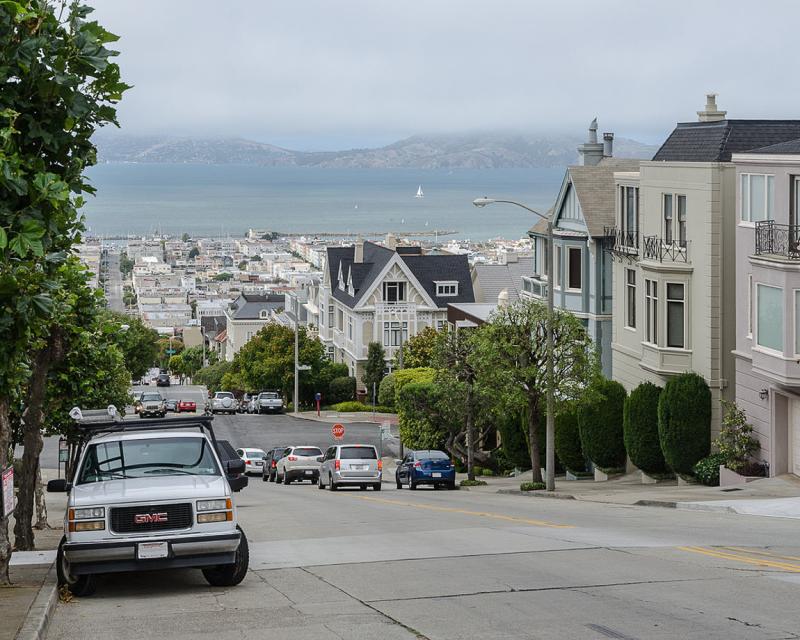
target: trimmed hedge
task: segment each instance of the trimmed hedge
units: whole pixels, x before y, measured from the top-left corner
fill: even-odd
[[[433,383],[435,378],[436,371],[431,368],[419,367],[421,368],[398,369],[392,375],[394,376],[395,404],[398,402],[400,392],[405,385],[415,383]]]
[[[693,470],[695,476],[700,483],[709,486],[719,486],[720,475],[719,470],[720,465],[725,465],[725,456],[718,453],[710,455],[696,463]]]
[[[710,388],[702,377],[694,373],[683,373],[669,380],[661,394],[658,406],[658,426],[661,449],[667,464],[676,474],[692,475],[695,464],[710,453],[711,396]]]
[[[525,470],[530,469],[531,465],[527,434],[527,426],[523,414],[518,411],[509,411],[503,413],[498,420],[497,427],[500,434],[500,449],[509,469],[519,468]]]
[[[625,400],[623,414],[623,428],[625,449],[633,464],[647,474],[664,474],[668,469],[661,449],[658,426],[658,402],[663,389],[650,382],[644,382],[635,388]]]
[[[395,406],[396,399],[395,395],[394,374],[389,374],[383,378],[379,386],[378,397],[378,403],[384,406],[391,407]]]
[[[555,420],[555,450],[558,459],[566,469],[573,473],[580,473],[586,471],[586,461],[581,444],[577,411],[574,407],[570,407],[557,414]]]
[[[347,376],[334,378],[330,383],[328,401],[333,404],[355,400],[356,384],[356,378]]]
[[[331,406],[330,409],[339,412],[372,412],[373,408],[372,405],[354,401],[345,401]],[[373,411],[380,413],[393,413],[393,408],[376,405]]]
[[[617,381],[601,379],[593,384],[587,399],[580,407],[578,413],[578,421],[581,444],[584,453],[599,469],[613,469],[625,466],[626,455],[623,434],[623,409],[626,393],[624,387]]]

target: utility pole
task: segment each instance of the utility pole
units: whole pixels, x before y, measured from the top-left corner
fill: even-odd
[[[299,413],[299,333],[298,308],[297,310],[298,301],[296,297],[294,301],[294,381],[293,412],[296,417]]]

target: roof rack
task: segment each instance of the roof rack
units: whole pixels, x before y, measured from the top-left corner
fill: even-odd
[[[212,426],[213,416],[201,415],[197,416],[163,419],[111,420],[99,421],[95,420],[87,421],[83,420],[77,421],[79,430],[88,438],[103,433],[146,431],[158,431],[180,429],[198,429],[202,431],[207,431],[216,448],[216,438]]]

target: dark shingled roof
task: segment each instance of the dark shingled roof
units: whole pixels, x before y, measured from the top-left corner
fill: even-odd
[[[397,253],[439,308],[445,308],[449,302],[474,302],[474,297],[467,255],[420,255],[420,249],[401,246]],[[333,296],[351,308],[358,303],[366,291],[375,281],[395,252],[381,245],[365,241],[363,247],[363,263],[354,263],[355,247],[331,247],[327,249],[329,274]],[[455,281],[459,283],[459,296],[436,297],[436,281]],[[346,286],[349,272],[352,279],[354,295],[349,295],[347,291],[338,288],[338,277],[340,265],[343,279]]]
[[[699,122],[679,123],[652,159],[655,161],[730,162],[731,154],[757,149],[800,138],[800,120],[722,120],[711,122]]]
[[[787,155],[800,154],[800,138],[792,140],[747,151],[747,153],[760,154],[773,154],[780,155],[785,154]]]
[[[260,313],[263,309],[269,311],[283,309],[285,302],[285,296],[282,294],[263,294],[243,293],[229,306],[229,311],[232,318],[236,320],[249,319],[260,319]]]

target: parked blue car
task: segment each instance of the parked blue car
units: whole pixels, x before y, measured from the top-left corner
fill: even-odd
[[[455,468],[447,454],[441,451],[433,450],[422,450],[408,453],[403,460],[397,460],[396,480],[397,488],[401,489],[404,483],[414,490],[420,485],[424,484],[431,485],[435,487],[444,486],[451,490],[456,488]]]

